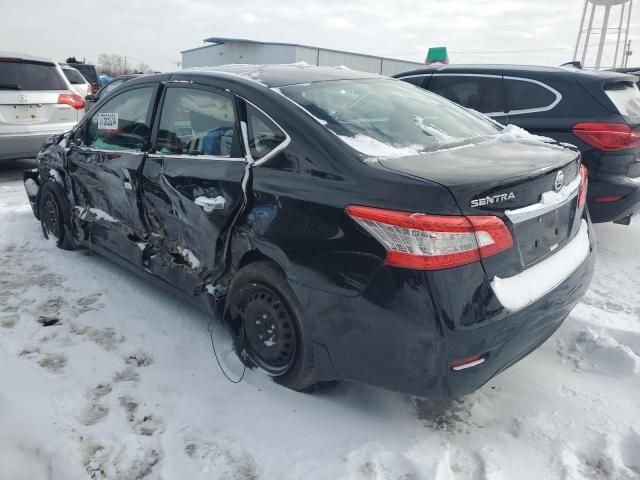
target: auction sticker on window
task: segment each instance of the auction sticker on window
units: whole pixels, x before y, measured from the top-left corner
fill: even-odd
[[[118,128],[118,113],[98,113],[98,129],[104,129],[109,130]]]

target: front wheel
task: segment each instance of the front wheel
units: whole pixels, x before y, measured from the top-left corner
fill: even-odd
[[[298,391],[308,390],[319,381],[313,355],[313,349],[310,332],[305,323],[300,305],[280,268],[274,263],[261,261],[244,266],[234,277],[230,286],[228,299],[233,305],[232,310],[238,312],[241,331],[244,336],[243,346],[252,363],[273,377],[276,382],[288,388]]]
[[[49,180],[43,184],[39,192],[39,216],[45,236],[55,238],[57,247],[67,250],[77,249],[71,229],[68,202],[65,197],[62,188],[53,180]]]

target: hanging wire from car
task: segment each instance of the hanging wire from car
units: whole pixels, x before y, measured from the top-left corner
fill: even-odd
[[[213,329],[213,319],[211,319],[208,324],[207,328],[209,333],[214,356],[219,367],[221,371],[228,381],[234,384],[240,383],[243,379],[245,375],[247,367],[243,364],[243,368],[242,373],[238,379],[233,379],[227,372],[223,366],[218,355],[215,343]],[[244,328],[242,328],[240,334],[239,347],[241,350],[241,355],[243,351],[242,347],[244,343]]]

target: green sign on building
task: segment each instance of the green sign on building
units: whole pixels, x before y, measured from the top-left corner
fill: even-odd
[[[449,63],[449,59],[446,47],[430,47],[424,64],[440,63],[447,64]]]

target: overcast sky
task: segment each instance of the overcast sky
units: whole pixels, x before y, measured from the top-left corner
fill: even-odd
[[[43,56],[63,61],[70,54],[93,62],[101,52],[126,55],[133,63],[144,62],[158,70],[173,70],[181,59],[179,51],[203,45],[202,40],[213,35],[305,44],[423,62],[428,46],[448,46],[451,62],[488,62],[556,65],[571,60],[584,0],[441,0],[350,1],[342,0],[183,0],[179,2],[168,0],[109,0],[105,2],[81,0],[0,0],[2,17],[0,32],[0,49]],[[640,64],[640,4],[634,7],[630,36],[634,41],[637,53],[629,63]],[[620,18],[614,14],[612,25]],[[613,35],[607,42],[615,42]]]

